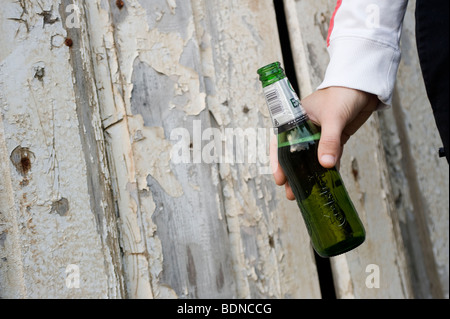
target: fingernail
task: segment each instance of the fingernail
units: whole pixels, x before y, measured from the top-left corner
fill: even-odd
[[[335,157],[331,155],[323,155],[321,158],[321,163],[328,166],[334,166],[335,164]]]

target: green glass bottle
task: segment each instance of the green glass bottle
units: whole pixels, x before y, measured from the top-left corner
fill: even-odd
[[[347,252],[363,243],[365,239],[365,232],[364,227],[345,188],[340,175],[336,168],[327,169],[321,166],[318,160],[317,152],[320,135],[320,128],[310,121],[302,106],[298,97],[288,80],[278,61],[258,69],[258,71],[278,141],[278,160],[292,189],[306,225],[314,249],[321,257],[331,257]]]

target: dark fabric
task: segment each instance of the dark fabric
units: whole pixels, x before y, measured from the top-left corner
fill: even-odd
[[[435,119],[443,144],[445,156],[449,162],[449,4],[450,0],[417,0],[415,13],[416,21],[416,38],[420,63],[429,101],[430,101]]]

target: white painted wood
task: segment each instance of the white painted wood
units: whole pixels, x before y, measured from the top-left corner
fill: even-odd
[[[0,297],[21,298],[321,298],[318,277],[306,230],[296,204],[285,199],[284,188],[276,187],[268,167],[268,143],[271,123],[256,70],[269,62],[282,61],[273,1],[205,1],[127,0],[120,9],[114,1],[8,1],[1,6],[0,71],[0,286]],[[439,145],[430,112],[417,107],[426,103],[423,87],[417,75],[417,60],[412,52],[412,6],[405,20],[404,46],[406,51],[399,73],[396,108],[375,114],[347,145],[340,172],[368,231],[367,242],[354,251],[331,260],[338,298],[387,298],[448,297],[448,222],[448,167],[431,154]],[[285,1],[290,35],[292,45],[302,97],[313,91],[323,76],[327,61],[325,38],[335,1]],[[376,265],[380,272],[380,288],[369,288],[366,284]],[[174,161],[182,150],[187,150],[189,160],[185,164]],[[211,157],[209,151],[221,152],[222,157]],[[66,37],[71,39],[71,47],[65,44]],[[79,288],[73,288],[79,274]]]
[[[414,272],[413,284],[418,298],[449,298],[449,254],[449,209],[449,166],[444,158],[438,158],[438,149],[442,145],[427,96],[420,70],[415,39],[415,19],[414,15],[415,1],[410,1],[405,16],[401,41],[402,57],[398,75],[395,106],[383,114],[383,130],[385,134],[384,141],[389,167],[389,177],[393,186],[393,194],[402,235],[405,239],[406,248],[411,254],[409,264]]]
[[[314,259],[309,243],[307,232],[296,204],[286,200],[284,191],[274,185],[270,170],[263,174],[261,168],[268,164],[263,156],[258,158],[256,165],[248,162],[232,164],[226,163],[219,163],[220,178],[223,189],[223,198],[235,269],[238,297],[245,298],[273,297],[278,298],[320,298],[320,293]],[[260,67],[275,61],[282,61],[272,1],[205,1],[203,7],[197,7],[202,15],[198,17],[200,24],[199,30],[204,29],[204,33],[199,32],[203,63],[207,78],[207,104],[217,126],[222,130],[254,129],[271,127],[271,123],[256,70]],[[237,138],[235,143],[245,143],[242,139]],[[268,136],[264,146],[267,155]]]
[[[130,140],[133,149],[125,154],[131,157],[138,190],[136,213],[139,227],[129,232],[145,234],[145,247],[154,297],[301,297],[320,297],[314,263],[297,208],[285,200],[282,191],[276,192],[271,176],[259,177],[257,165],[207,162],[197,156],[207,142],[198,143],[197,134],[213,126],[225,135],[225,129],[267,128],[270,124],[256,73],[258,67],[281,58],[277,38],[272,3],[232,2],[226,4],[199,1],[166,3],[165,1],[145,2],[130,1],[123,9],[111,8],[118,67],[110,73],[119,72],[124,111],[129,137],[124,139],[122,133],[112,131],[119,123],[106,128],[110,148]],[[183,128],[187,129],[186,147],[191,149],[189,164],[175,164],[169,157],[174,146],[181,144],[175,132]],[[113,163],[121,163],[123,145],[113,152]],[[103,119],[120,118],[114,112],[102,114]],[[231,80],[236,84],[231,87],[227,85]],[[297,273],[298,267],[302,267],[303,272]],[[238,77],[230,79],[230,73]],[[272,22],[268,28],[267,19]]]
[[[205,110],[205,97],[191,6],[189,2],[174,3],[174,8],[164,1],[148,2],[129,1],[123,9],[111,8],[122,95],[126,117],[125,126],[129,138],[123,139],[123,133],[113,131],[117,124],[107,129],[110,147],[115,147],[120,142],[129,144],[126,154],[130,157],[134,172],[135,222],[138,228],[123,231],[132,236],[140,233],[139,243],[143,246],[138,252],[148,264],[143,269],[149,281],[151,277],[153,296],[159,298],[174,296],[180,298],[235,297],[234,283],[230,262],[226,226],[221,216],[221,204],[217,196],[211,196],[209,192],[218,193],[220,185],[212,183],[213,167],[199,163],[191,163],[174,165],[171,161],[171,150],[176,141],[170,141],[172,130],[186,127],[192,137],[194,120],[201,120],[204,127],[208,127],[208,114]],[[120,163],[123,146],[118,146],[114,161]],[[134,256],[134,252],[130,250],[130,259]],[[121,216],[123,210],[129,210],[126,206],[121,209]]]
[[[111,11],[117,8],[104,1],[96,2],[92,1],[86,4],[85,13],[82,17],[86,20],[87,31],[89,35],[89,42],[90,56],[95,56],[93,70],[98,92],[100,115],[103,126],[112,180],[114,196],[120,218],[119,220],[121,247],[123,254],[124,273],[126,280],[126,290],[128,298],[152,298],[153,294],[148,272],[149,262],[146,256],[145,240],[141,227],[141,220],[137,185],[136,168],[131,144],[132,140],[128,127],[129,120],[126,116],[126,110],[123,93],[123,78],[119,70],[117,52],[113,31],[113,24],[111,18]]]
[[[218,16],[215,7],[203,1],[149,2],[127,1],[121,9],[113,1],[85,1],[7,2],[0,11],[3,23],[0,77],[2,172],[0,217],[1,273],[1,297],[77,298],[268,297],[320,297],[313,260],[296,207],[285,200],[282,192],[275,188],[271,178],[255,175],[259,167],[250,165],[193,162],[177,165],[171,162],[171,151],[176,141],[171,140],[171,131],[186,127],[193,139],[199,124],[205,128],[266,128],[270,124],[255,71],[258,67],[280,57],[272,3],[234,2],[231,7],[220,3],[221,12]],[[243,73],[237,80],[250,85],[227,87],[225,82],[230,71]],[[221,60],[235,54],[236,49],[241,52],[232,64],[221,66]],[[243,32],[240,40],[249,41],[245,46],[233,39],[235,32]],[[255,122],[251,123],[241,113],[245,106]],[[216,99],[229,96],[220,109]],[[69,277],[79,274],[80,281],[66,282]],[[254,50],[253,56],[245,57],[247,49]]]
[[[91,94],[86,101],[79,89],[95,92],[82,59],[77,60],[70,48],[64,44],[66,33],[59,12],[59,1],[34,2],[24,1],[8,1],[2,4],[1,14],[2,28],[2,43],[0,69],[0,100],[1,128],[0,143],[2,151],[1,213],[2,221],[6,226],[1,233],[2,238],[1,281],[1,297],[26,298],[114,298],[123,296],[123,286],[116,233],[113,208],[108,183],[109,179],[104,154],[95,96]]]

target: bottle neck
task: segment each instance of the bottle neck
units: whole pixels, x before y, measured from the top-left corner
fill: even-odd
[[[275,62],[257,70],[262,84],[267,105],[269,109],[272,120],[273,126],[277,129],[279,133],[285,131],[294,127],[307,119],[306,113],[301,105],[299,98],[285,75],[283,70],[280,66],[280,62]]]
[[[286,78],[284,71],[281,67],[280,62],[275,62],[270,64],[269,64],[259,69],[258,69],[257,73],[259,74],[259,78],[262,84],[263,88],[276,82],[282,79]]]

